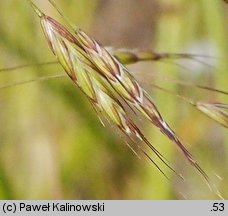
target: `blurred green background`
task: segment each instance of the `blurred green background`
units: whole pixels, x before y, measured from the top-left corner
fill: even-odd
[[[167,156],[177,171],[182,173],[187,178],[185,182],[178,180],[176,176],[168,172],[171,181],[167,181],[148,161],[139,161],[124,143],[124,138],[112,127],[103,128],[83,94],[66,78],[28,84],[0,90],[0,199],[219,199],[208,188],[203,180],[171,142],[149,124],[143,123],[142,127],[154,145],[160,149],[163,154]],[[163,80],[164,77],[173,77],[227,90],[228,78],[228,6],[221,0],[142,0],[55,0],[63,12],[73,23],[92,35],[104,45],[119,48],[137,48],[152,49],[158,52],[187,52],[218,57],[199,59],[213,66],[209,66],[192,61],[178,61],[179,67],[172,61],[137,64],[129,68],[152,95],[163,115],[209,175],[213,182],[225,198],[228,198],[228,138],[227,131],[185,103],[174,97],[151,88],[151,83],[155,83],[198,100],[228,102],[226,97],[211,92],[198,90],[181,86]],[[0,0],[0,69],[22,64],[37,63],[54,60],[45,40],[37,17],[25,0]],[[43,76],[63,73],[62,67],[53,65],[0,73],[0,86]],[[46,0],[36,0],[35,3],[48,14],[60,20],[62,20]]]

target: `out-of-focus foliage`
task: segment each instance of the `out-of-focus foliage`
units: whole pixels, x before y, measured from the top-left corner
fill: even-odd
[[[0,90],[0,199],[184,199],[217,199],[216,195],[210,192],[203,180],[185,160],[172,143],[162,136],[160,132],[142,121],[142,126],[149,136],[153,144],[159,148],[169,159],[179,172],[185,176],[186,182],[179,181],[172,173],[168,173],[171,180],[167,181],[148,161],[139,161],[124,143],[124,138],[112,128],[103,128],[94,112],[80,91],[72,85],[68,79],[58,79]],[[228,7],[223,1],[205,0],[188,1],[188,0],[163,1],[147,0],[143,1],[129,0],[66,0],[55,1],[73,23],[88,32],[104,45],[118,47],[135,48],[152,48],[157,51],[174,52],[189,52],[210,55],[219,59],[203,58],[211,67],[191,61],[184,61],[180,62],[184,67],[178,67],[174,64],[160,63],[139,64],[130,67],[131,70],[152,95],[165,117],[202,166],[207,172],[225,198],[228,198],[228,170],[227,166],[228,142],[227,130],[218,125],[183,102],[169,95],[152,89],[150,83],[155,83],[193,98],[207,102],[222,102],[227,103],[227,98],[211,92],[195,90],[157,79],[151,75],[170,76],[204,84],[226,90],[228,81],[227,71],[228,45],[227,39],[228,33],[227,25]],[[1,17],[0,24],[0,68],[26,63],[42,62],[54,59],[43,36],[38,19],[26,1],[2,0],[0,4]],[[0,74],[0,84],[12,83],[21,80],[25,80],[38,76],[43,76],[62,72],[62,68],[58,66],[47,66],[34,69],[26,69],[15,72]],[[37,1],[37,5],[49,15],[61,20],[55,10],[44,0]]]

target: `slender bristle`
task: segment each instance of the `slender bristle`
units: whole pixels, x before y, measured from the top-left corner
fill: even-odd
[[[34,3],[30,0],[26,0],[28,1],[35,12],[40,18],[44,16],[44,14]]]

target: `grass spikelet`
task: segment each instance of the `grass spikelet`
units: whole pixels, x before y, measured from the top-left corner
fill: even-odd
[[[202,55],[183,53],[161,53],[155,52],[151,50],[127,49],[117,49],[107,48],[110,53],[114,56],[123,64],[131,64],[139,62],[148,61],[156,61],[176,59],[186,59],[190,60],[197,61],[200,63],[205,64],[204,62],[197,59],[198,58],[200,57],[205,58],[213,58],[210,56]]]
[[[44,14],[32,3],[32,7],[40,18],[41,24],[47,40],[52,51],[57,59],[73,82],[79,87],[86,96],[95,110],[99,111],[109,122],[119,128],[129,139],[138,138],[137,142],[143,142],[163,164],[173,171],[175,171],[165,160],[158,150],[150,143],[136,124],[132,120],[124,108],[122,100],[133,110],[137,108],[139,114],[145,117],[179,148],[190,163],[195,167],[209,184],[209,179],[207,175],[194,159],[190,152],[185,147],[174,132],[163,118],[155,104],[147,93],[130,73],[126,67],[106,49],[102,46],[94,39],[78,28],[73,32],[68,30],[54,19]],[[141,145],[137,144],[138,149],[151,161],[164,176],[166,176],[163,171]],[[149,58],[147,53],[141,53],[141,58]]]
[[[228,128],[228,106],[227,104],[217,103],[208,103],[198,102],[197,104],[196,102],[196,107],[202,112],[208,116],[210,118],[214,120],[223,126],[227,128]]]

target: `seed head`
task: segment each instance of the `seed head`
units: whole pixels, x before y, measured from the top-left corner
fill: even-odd
[[[122,64],[101,45],[94,39],[79,29],[74,32],[69,31],[63,26],[52,18],[45,15],[32,4],[33,8],[40,18],[43,30],[49,43],[50,48],[73,82],[81,89],[97,112],[101,113],[110,123],[116,126],[131,140],[137,139],[147,145],[160,160],[168,167],[173,170],[165,161],[162,155],[153,147],[130,117],[124,108],[123,103],[127,104],[132,110],[137,109],[138,113],[150,120],[152,124],[159,128],[162,133],[178,146],[188,160],[202,175],[208,181],[207,175],[196,162],[178,138],[174,132],[164,120],[158,109],[147,93],[139,84],[136,80]],[[144,150],[141,145],[136,142],[137,147],[146,157],[150,159],[161,172],[165,175],[160,168]]]

